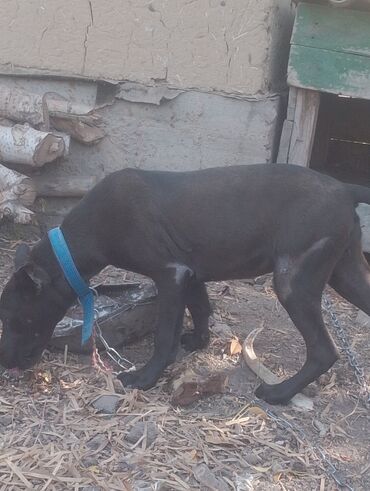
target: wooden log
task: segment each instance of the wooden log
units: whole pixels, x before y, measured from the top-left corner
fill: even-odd
[[[71,114],[66,113],[52,112],[50,118],[51,122],[52,121],[56,118],[60,118],[68,120],[74,120],[78,119],[78,120],[91,126],[96,125],[98,125],[102,123],[102,117],[96,113],[93,112],[89,114],[84,115],[71,113]]]
[[[39,95],[25,92],[21,90],[0,85],[0,116],[6,118],[22,123],[27,122],[32,125],[37,126],[46,123],[45,118],[45,106],[43,102],[43,98]]]
[[[88,124],[77,117],[71,118],[52,117],[51,122],[52,126],[58,130],[69,134],[73,138],[78,141],[85,144],[92,144],[96,143],[102,139],[105,135],[105,131],[97,126],[90,124]]]
[[[152,332],[157,322],[157,292],[152,284],[127,283],[118,285],[109,285],[103,284],[95,286],[99,297],[95,302],[101,306],[109,299],[119,304],[117,309],[112,310],[109,314],[109,308],[104,314],[104,308],[99,313],[99,323],[104,337],[110,346],[116,349],[137,341]],[[50,344],[54,349],[63,350],[68,344],[68,351],[75,353],[91,353],[92,341],[81,346],[81,336],[83,313],[80,304],[76,304],[69,309],[63,320],[59,322],[54,331]],[[98,349],[106,349],[98,338],[96,342]]]
[[[63,133],[59,131],[53,131],[52,134],[57,137],[61,137],[63,139],[64,143],[64,148],[63,157],[67,157],[69,155],[70,149],[70,143],[71,137],[69,134]]]
[[[69,100],[57,93],[53,92],[47,92],[42,95],[26,92],[23,90],[3,85],[0,84],[0,118],[6,118],[16,122],[24,123],[26,122],[33,126],[40,128],[42,126],[49,129],[49,115],[69,119],[75,119],[77,116],[83,122],[90,124],[94,124],[101,120],[100,116],[92,112],[91,107],[84,104]]]
[[[24,224],[32,222],[33,212],[27,208],[34,203],[36,196],[36,191],[32,179],[19,173],[0,165],[0,218],[1,220],[4,216],[13,218],[15,222]]]
[[[64,155],[66,146],[63,137],[54,135],[52,133],[42,132],[30,127],[28,124],[22,125],[18,124],[12,127],[0,127],[0,160],[5,162],[23,164],[33,167],[39,167]]]
[[[48,111],[50,116],[63,117],[66,115],[81,116],[92,116],[93,112],[91,106],[69,100],[57,93],[53,92],[48,92],[44,95],[47,105]],[[95,117],[99,119],[101,117],[97,116]]]
[[[37,196],[45,198],[50,197],[77,198],[81,198],[94,187],[98,180],[96,176],[87,176],[64,178],[55,178],[51,179],[48,177],[42,175],[40,176],[35,176],[34,180]]]

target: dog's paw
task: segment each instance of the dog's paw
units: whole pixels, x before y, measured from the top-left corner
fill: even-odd
[[[156,382],[152,377],[147,376],[146,372],[141,370],[130,372],[122,372],[117,375],[117,378],[121,381],[122,385],[128,388],[136,388],[142,390],[146,390],[154,386]]]
[[[207,336],[203,338],[199,336],[193,331],[192,332],[184,333],[181,337],[181,343],[185,350],[192,352],[193,351],[199,350],[204,348],[208,345],[209,341],[209,336]]]
[[[275,385],[271,385],[263,383],[256,389],[255,393],[256,397],[263,400],[268,403],[272,405],[278,405],[276,404],[286,405],[290,401],[291,397],[287,396],[282,388],[279,383]]]

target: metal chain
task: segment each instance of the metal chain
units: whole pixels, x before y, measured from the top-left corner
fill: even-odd
[[[285,430],[290,430],[298,434],[302,440],[320,460],[325,471],[328,477],[332,478],[340,487],[349,491],[354,491],[354,488],[349,485],[341,474],[336,466],[329,457],[327,453],[320,445],[312,443],[303,430],[288,420],[277,415],[264,403],[260,400],[254,399],[248,404],[258,406],[281,428]],[[363,394],[363,401],[368,408],[370,405],[370,393],[363,368],[358,361],[355,354],[350,346],[349,339],[338,318],[334,311],[331,303],[327,296],[323,294],[323,304],[326,311],[330,316],[333,325],[335,329],[340,342],[342,351],[346,354],[350,365],[354,370],[355,375],[361,389],[361,397]]]
[[[340,474],[336,466],[329,457],[326,451],[319,445],[311,442],[303,430],[288,420],[277,415],[264,403],[259,400],[255,399],[250,402],[250,405],[255,405],[264,410],[266,414],[284,430],[290,430],[297,433],[301,438],[305,444],[309,446],[313,452],[321,461],[323,467],[327,475],[333,479],[340,487],[352,491],[355,489],[349,485]],[[332,305],[327,295],[323,295],[323,304],[325,309],[329,314],[341,345],[341,349],[347,356],[349,363],[353,369],[357,380],[361,388],[361,393],[364,397],[364,403],[368,408],[370,405],[370,391],[365,377],[364,370],[359,363],[353,350],[351,349],[348,337],[333,309]]]
[[[277,415],[264,403],[258,399],[253,399],[248,405],[255,405],[259,407],[281,428],[285,430],[290,430],[298,434],[302,440],[311,450],[316,457],[319,458],[328,477],[332,478],[340,487],[349,491],[354,491],[354,488],[350,486],[339,472],[339,470],[329,457],[326,451],[320,446],[311,442],[310,440],[303,430],[288,420]]]
[[[346,355],[350,365],[353,369],[358,383],[360,386],[360,395],[366,407],[370,408],[370,391],[366,380],[364,371],[357,359],[355,354],[351,348],[348,336],[334,311],[331,303],[327,295],[323,294],[323,304],[325,309],[330,316],[333,325],[336,331],[336,333],[341,345],[341,349]]]
[[[101,327],[98,321],[98,316],[99,312],[95,309],[95,330],[96,334],[103,345],[105,349],[106,354],[110,357],[112,361],[126,372],[132,371],[136,370],[136,366],[131,362],[127,359],[122,356],[112,347],[109,344],[104,337],[102,333]]]

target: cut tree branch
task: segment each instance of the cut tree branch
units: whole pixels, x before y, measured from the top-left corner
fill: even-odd
[[[23,125],[18,124],[12,127],[0,126],[0,159],[4,162],[22,164],[28,165],[32,167],[39,167],[64,155],[66,148],[64,137],[55,135],[51,133],[43,132],[34,129],[27,124]]]
[[[52,117],[51,122],[52,126],[58,130],[69,134],[73,138],[78,141],[85,144],[92,144],[96,143],[102,139],[105,135],[105,131],[102,129],[92,124],[88,124],[80,119],[77,115],[75,118]]]
[[[15,222],[24,224],[29,223],[32,221],[33,212],[27,208],[34,203],[36,196],[36,191],[32,179],[17,172],[0,165],[0,220],[4,217],[9,217],[13,218]]]
[[[46,124],[45,115],[47,120],[47,110],[45,113],[45,105],[41,96],[36,94],[25,92],[21,90],[0,85],[0,117],[6,118],[22,123],[27,122],[32,125],[37,126],[41,124]]]

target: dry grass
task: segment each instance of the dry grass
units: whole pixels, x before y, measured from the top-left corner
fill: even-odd
[[[72,357],[65,366],[60,356],[54,356],[48,363],[29,373],[19,382],[1,379],[0,420],[3,424],[0,442],[0,489],[5,491],[29,489],[44,491],[74,489],[131,490],[144,489],[143,482],[150,489],[186,490],[201,489],[193,474],[200,463],[205,463],[229,490],[268,489],[300,489],[299,480],[312,483],[313,489],[331,489],[322,484],[325,480],[317,459],[294,432],[282,432],[259,407],[246,405],[231,395],[220,396],[228,405],[230,414],[220,416],[201,408],[179,409],[171,406],[166,383],[146,393],[135,390],[125,392],[110,373],[99,373]],[[91,403],[103,394],[114,394],[120,393],[120,406],[115,415],[98,414]],[[144,430],[142,435],[134,444],[126,438],[137,422],[155,423],[156,433],[154,437]]]

